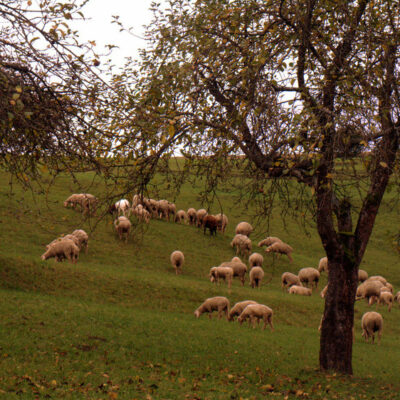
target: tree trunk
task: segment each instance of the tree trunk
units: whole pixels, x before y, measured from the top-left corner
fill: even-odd
[[[343,254],[338,254],[334,260],[329,260],[329,276],[328,280],[329,284],[325,304],[320,342],[320,368],[323,370],[330,370],[347,374],[352,374],[352,353],[353,335],[354,309],[355,297],[358,280],[358,267],[355,262],[349,259]]]

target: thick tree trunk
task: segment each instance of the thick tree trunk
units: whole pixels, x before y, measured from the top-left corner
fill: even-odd
[[[320,368],[323,370],[330,370],[347,374],[352,374],[352,355],[353,333],[354,311],[355,296],[358,282],[358,268],[354,261],[350,261],[347,257],[342,257],[338,257],[329,261],[329,282],[328,291],[326,297],[320,341]]]

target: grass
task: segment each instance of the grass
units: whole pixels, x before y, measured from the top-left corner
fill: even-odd
[[[81,174],[82,188],[75,186],[66,176],[58,178],[46,195],[35,196],[15,185],[10,193],[7,175],[0,175],[0,398],[9,399],[240,399],[283,398],[332,399],[400,399],[398,382],[400,350],[399,306],[389,313],[386,308],[378,308],[384,318],[384,332],[381,346],[365,344],[361,337],[360,319],[368,307],[357,301],[355,326],[356,338],[353,350],[354,378],[318,373],[319,334],[317,330],[324,303],[316,293],[311,297],[290,296],[280,289],[280,275],[285,271],[297,272],[302,267],[317,265],[324,252],[314,229],[308,237],[299,225],[289,220],[285,223],[276,215],[270,222],[270,233],[288,241],[295,249],[293,265],[284,257],[277,259],[264,255],[266,278],[261,290],[254,290],[235,281],[231,290],[211,284],[207,278],[209,268],[233,257],[234,253],[229,245],[236,223],[249,219],[253,210],[242,210],[231,196],[221,194],[221,200],[230,222],[225,236],[210,237],[193,227],[152,220],[147,228],[137,227],[134,238],[127,244],[120,242],[113,232],[110,217],[100,221],[92,232],[87,254],[81,254],[77,265],[39,260],[46,244],[59,235],[80,228],[91,231],[95,221],[84,221],[79,213],[62,208],[62,200],[80,188],[101,196],[100,182],[92,186],[93,176]],[[218,319],[194,318],[193,312],[204,299],[216,295],[227,296],[232,303],[251,298],[274,309],[275,331],[255,329]],[[398,273],[399,257],[393,250],[391,238],[395,232],[399,213],[384,203],[361,267],[371,274],[383,274],[397,289],[400,285]],[[201,207],[197,195],[198,189],[185,185],[176,201],[178,208]],[[176,249],[182,250],[186,257],[182,275],[176,276],[169,262],[169,254]],[[266,226],[258,225],[253,236],[253,245],[265,235]],[[321,288],[327,281],[323,275]]]

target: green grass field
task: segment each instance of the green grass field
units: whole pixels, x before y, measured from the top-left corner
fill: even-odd
[[[153,219],[147,227],[136,226],[134,237],[126,244],[116,238],[110,216],[100,221],[83,219],[78,212],[63,208],[62,201],[72,193],[84,190],[101,197],[101,182],[93,182],[91,174],[79,176],[83,186],[79,187],[67,177],[59,177],[44,195],[34,195],[16,185],[10,186],[8,175],[0,175],[0,399],[262,399],[266,397],[281,399],[400,399],[399,367],[400,353],[400,306],[395,306],[390,313],[384,307],[378,307],[384,318],[384,332],[380,346],[365,343],[361,337],[360,319],[369,306],[356,302],[355,341],[353,352],[354,378],[323,374],[318,371],[319,335],[317,330],[323,308],[323,301],[317,291],[310,297],[292,296],[281,291],[280,276],[285,271],[297,272],[301,267],[317,267],[319,259],[324,256],[315,228],[307,236],[299,224],[289,219],[282,221],[278,211],[268,224],[258,224],[252,236],[253,250],[264,254],[265,281],[260,290],[254,290],[235,279],[231,291],[225,285],[215,286],[207,278],[210,267],[231,259],[235,254],[230,245],[236,223],[245,220],[251,221],[254,210],[238,206],[234,196],[220,193],[220,199],[230,220],[226,234],[212,237],[193,227]],[[400,291],[399,256],[394,249],[392,238],[399,226],[399,209],[391,207],[386,199],[382,207],[361,268],[372,274],[382,274]],[[232,306],[237,300],[253,299],[274,309],[275,331],[256,329],[203,315],[197,320],[192,313],[205,299],[217,295],[228,296]],[[77,265],[40,260],[46,244],[58,236],[79,228],[90,232],[89,253],[82,253]],[[295,248],[293,265],[284,256],[276,260],[255,245],[268,234],[277,235]],[[198,196],[199,188],[184,186],[176,201],[177,209],[201,208]],[[183,275],[176,276],[169,260],[170,253],[177,248],[185,253]],[[326,284],[326,275],[322,275],[319,290]]]

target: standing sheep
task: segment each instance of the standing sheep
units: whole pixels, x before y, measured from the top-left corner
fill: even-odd
[[[115,228],[120,240],[122,240],[125,235],[125,240],[126,244],[128,242],[128,238],[130,234],[131,228],[131,223],[129,219],[123,216],[120,216],[119,218],[114,221],[114,224]]]
[[[264,272],[262,268],[259,266],[254,266],[250,271],[249,276],[250,280],[250,284],[252,288],[259,287],[261,286],[261,283],[264,276]]]
[[[218,316],[219,320],[222,316],[223,311],[228,319],[229,308],[230,304],[229,305],[229,300],[225,297],[219,296],[215,296],[217,297],[208,298],[195,310],[194,315],[199,319],[200,315],[207,312],[209,315],[210,320],[213,316],[211,315],[213,311],[218,311]]]
[[[53,257],[55,258],[57,262],[64,260],[62,259],[67,259],[71,262],[75,264],[77,262],[79,255],[79,249],[73,241],[69,239],[62,240],[58,241],[49,246],[49,247],[46,251],[41,257],[42,260],[46,260]]]
[[[299,271],[298,276],[300,280],[301,283],[306,285],[307,287],[309,283],[310,284],[312,288],[314,283],[317,289],[320,276],[320,274],[317,269],[310,267],[306,268],[304,268]]]
[[[184,262],[184,255],[181,251],[177,250],[173,252],[172,252],[170,256],[170,260],[173,267],[175,268],[176,274],[177,275],[183,271],[181,269]]]
[[[367,280],[368,278],[368,274],[365,270],[359,269],[358,272],[358,278],[359,282],[363,282]]]
[[[172,220],[174,220],[176,215],[176,205],[174,203],[168,202],[168,206],[169,210],[168,219],[171,215],[172,216]]]
[[[218,283],[219,284],[221,279],[223,279],[228,284],[228,288],[232,288],[231,287],[233,276],[233,270],[231,267],[225,266],[220,266],[216,267],[212,267],[209,273],[210,281],[214,283]]]
[[[240,261],[232,261],[226,264],[232,268],[233,272],[233,277],[238,277],[242,284],[242,286],[244,286],[245,278],[247,271],[247,266],[243,263]]]
[[[366,342],[368,342],[369,337],[372,337],[372,343],[374,343],[375,332],[378,332],[378,345],[380,342],[382,333],[383,325],[383,319],[380,313],[373,312],[367,312],[362,316],[361,325],[363,331],[362,335],[365,339]]]
[[[393,294],[390,292],[386,291],[382,291],[383,288],[382,287],[380,294],[379,300],[379,304],[384,304],[388,305],[388,310],[390,313],[393,303]]]
[[[210,235],[213,235],[214,233],[215,237],[217,233],[217,229],[218,223],[216,217],[212,215],[206,215],[202,221],[204,232],[205,235],[207,228],[209,229]]]
[[[252,244],[251,240],[246,236],[241,234],[240,234],[235,235],[235,236],[231,242],[231,247],[236,247],[236,253],[237,255],[242,254],[240,255],[247,256],[251,252]]]
[[[114,204],[114,207],[116,211],[118,216],[122,215],[121,214],[126,217],[129,217],[131,212],[130,205],[129,201],[126,199],[121,199]]]
[[[169,202],[166,200],[159,200],[158,203],[158,218],[167,220],[168,221],[169,221],[169,217],[170,209]]]
[[[292,273],[288,272],[284,272],[281,277],[282,289],[287,288],[285,287],[289,288],[294,285],[295,285],[301,286],[302,285],[298,276]]]
[[[319,260],[318,271],[321,272],[326,271],[324,272],[328,273],[328,258],[326,257],[324,257]]]
[[[380,292],[381,288],[385,285],[381,282],[376,280],[371,280],[373,281],[366,280],[366,281],[359,285],[356,292],[356,300],[359,300],[365,298],[369,304],[369,305],[373,304],[374,301],[380,297]]]
[[[186,224],[186,223],[188,219],[187,213],[183,210],[180,210],[176,212],[175,218],[175,222],[177,223]]]
[[[187,212],[188,219],[189,221],[189,225],[197,225],[197,211],[193,208],[189,208]]]
[[[203,223],[203,220],[208,213],[207,212],[205,209],[199,209],[198,211],[197,209],[196,217],[197,223],[197,227],[202,227]]]
[[[253,230],[253,227],[247,222],[241,222],[236,226],[235,231],[235,233],[238,234],[244,235],[248,237],[249,237]]]
[[[398,291],[394,297],[394,301],[396,301],[399,305],[400,303],[400,290],[399,293]]]
[[[73,235],[78,238],[80,245],[80,249],[84,248],[85,249],[85,253],[87,253],[88,247],[88,243],[89,237],[87,233],[83,230],[81,230],[83,229],[73,230],[72,235]]]
[[[290,294],[294,294],[306,296],[311,296],[312,294],[312,290],[309,288],[301,286],[294,285],[290,287],[289,292]]]
[[[276,242],[271,245],[265,250],[268,253],[272,252],[275,253],[288,255],[287,256],[290,262],[293,262],[293,259],[291,255],[293,251],[293,248],[287,244],[282,242]]]
[[[228,317],[228,321],[233,321],[235,317],[235,316],[239,316],[248,305],[253,304],[259,304],[255,301],[250,300],[246,300],[244,301],[238,302],[230,309]]]
[[[249,267],[251,268],[255,266],[262,266],[264,259],[262,255],[258,253],[252,253],[249,257]]]
[[[265,305],[259,304],[249,304],[238,317],[238,321],[240,325],[248,318],[252,321],[253,327],[254,329],[256,320],[258,324],[261,319],[265,322],[262,329],[265,330],[267,323],[270,325],[272,332],[274,329],[272,319],[273,313],[272,309]]]
[[[258,243],[258,247],[267,246],[269,246],[277,242],[283,243],[282,240],[277,237],[268,237],[262,240]]]
[[[216,215],[217,220],[218,224],[218,230],[224,234],[228,223],[228,219],[226,215],[220,213]]]

